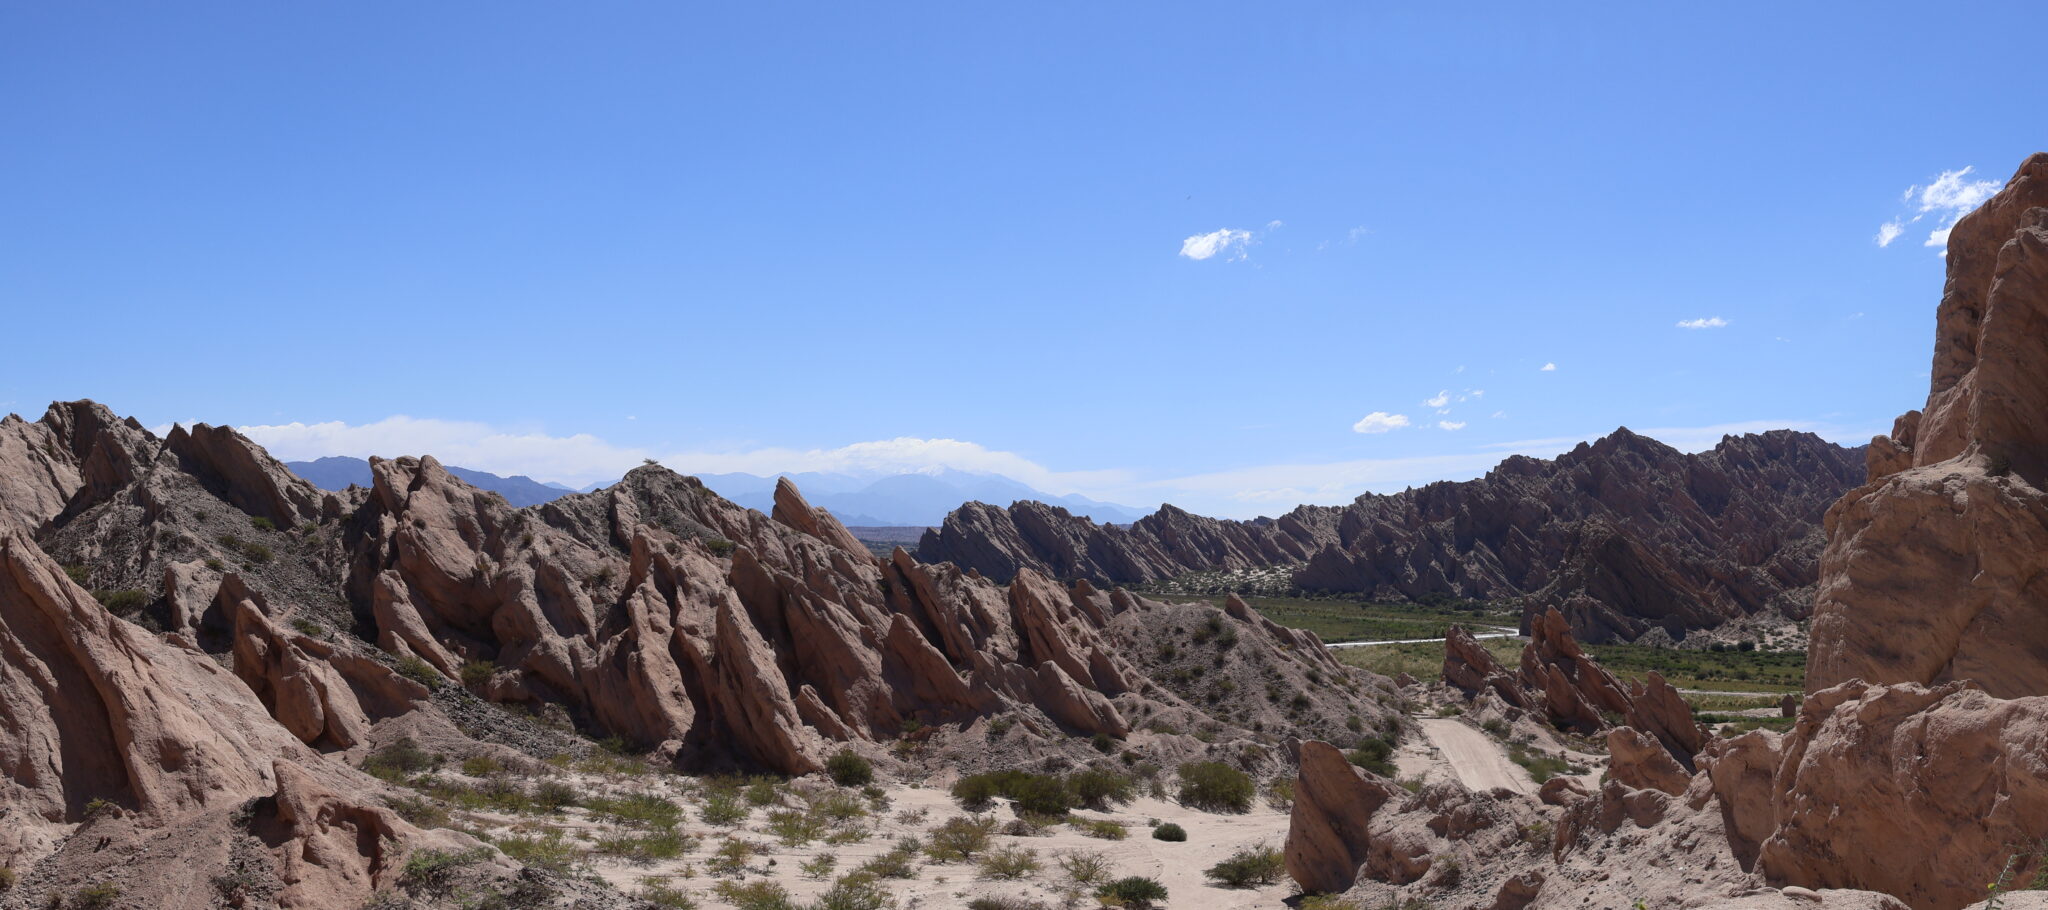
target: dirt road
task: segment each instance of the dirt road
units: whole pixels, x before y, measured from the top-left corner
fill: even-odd
[[[1524,794],[1532,794],[1537,790],[1526,772],[1509,761],[1503,746],[1478,731],[1455,719],[1443,718],[1421,718],[1419,722],[1427,738],[1438,748],[1461,782],[1471,789],[1480,790],[1502,787]]]

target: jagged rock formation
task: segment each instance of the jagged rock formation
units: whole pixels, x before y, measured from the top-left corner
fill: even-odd
[[[1891,434],[1871,442],[1869,481],[1831,509],[1806,682],[1810,693],[1858,678],[1871,682],[1932,685],[1969,678],[2001,698],[2048,693],[2048,492],[2048,428],[2039,417],[2048,397],[2048,194],[2048,153],[2027,160],[2004,189],[1957,223],[1949,238],[1946,285],[1938,313],[1931,388],[1925,409],[1899,417]]]
[[[1590,792],[1568,777],[1546,783],[1541,803],[1505,790],[1475,793],[1451,781],[1425,785],[1414,793],[1363,774],[1326,743],[1304,742],[1285,854],[1290,875],[1311,893],[1349,893],[1365,906],[1398,904],[1421,893],[1431,905],[1516,910],[1635,906],[1647,896],[1657,906],[1773,910],[1904,910],[1904,904],[1883,894],[1855,890],[1771,888],[1737,862],[1722,831],[1723,819],[1711,806],[1689,799],[1703,784],[1677,794],[1612,780]]]
[[[1098,525],[1041,503],[1020,502],[1006,509],[970,502],[924,536],[918,554],[925,561],[948,560],[1002,581],[1024,568],[1061,578],[1084,578],[1100,584],[1142,584],[1196,571],[1294,565],[1297,586],[1395,600],[1439,595],[1490,600],[1526,599],[1531,613],[1556,607],[1583,640],[1633,639],[1657,627],[1674,636],[1768,610],[1794,619],[1806,617],[1821,544],[1820,517],[1827,505],[1863,478],[1862,454],[1792,430],[1728,437],[1710,452],[1688,455],[1624,429],[1550,461],[1514,455],[1478,481],[1432,484],[1390,496],[1367,495],[1342,508],[1302,506],[1278,518],[1239,522],[1202,518],[1168,506],[1128,527]]]
[[[42,421],[0,423],[0,701],[0,866],[36,870],[16,896],[56,894],[81,882],[115,882],[141,906],[206,907],[223,886],[264,907],[353,908],[391,885],[416,845],[476,846],[460,836],[415,829],[385,809],[382,785],[350,769],[372,749],[414,735],[462,748],[486,739],[556,755],[564,737],[530,718],[563,720],[591,738],[619,737],[683,768],[752,768],[802,774],[848,746],[896,768],[905,760],[887,746],[916,728],[919,760],[956,770],[1098,755],[1088,737],[1122,739],[1162,763],[1223,758],[1264,775],[1287,761],[1287,729],[1332,736],[1396,726],[1392,686],[1334,661],[1315,636],[1275,626],[1243,605],[1170,604],[1023,571],[1004,584],[949,564],[924,565],[900,550],[881,560],[785,482],[770,516],[733,506],[690,479],[649,465],[609,488],[521,510],[454,477],[430,456],[375,462],[371,487],[322,494],[228,427],[178,428],[163,439],[89,401],[54,405]],[[1172,678],[1172,666],[1190,661],[1242,688],[1196,691]],[[464,874],[504,877],[517,868],[503,861]],[[1176,639],[1189,645],[1175,660],[1150,649]]]
[[[1538,715],[1546,725],[1591,735],[1623,725],[1661,746],[1688,776],[1695,756],[1707,741],[1707,730],[1692,719],[1691,709],[1675,689],[1653,670],[1643,682],[1622,683],[1583,651],[1572,636],[1564,616],[1553,609],[1533,619],[1531,640],[1523,649],[1518,672],[1511,674],[1463,628],[1454,628],[1447,638],[1443,679],[1469,697],[1485,696],[1500,701],[1506,708]]]

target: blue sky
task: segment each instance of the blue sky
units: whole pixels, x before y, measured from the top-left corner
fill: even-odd
[[[1927,237],[2048,141],[2025,99],[2038,74],[2039,4],[1627,4],[1562,13],[1525,4],[982,4],[436,4],[73,4],[0,7],[0,302],[10,338],[0,369],[0,408],[36,416],[50,399],[94,397],[151,425],[194,420],[241,425],[286,457],[431,451],[472,467],[583,484],[653,456],[687,471],[956,468],[999,471],[1051,491],[1242,517],[1480,471],[1510,450],[1549,455],[1622,424],[1698,449],[1727,428],[1799,426],[1858,443],[1922,400],[1943,260]]]

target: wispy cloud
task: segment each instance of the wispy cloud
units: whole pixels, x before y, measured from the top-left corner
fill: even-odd
[[[1725,327],[1729,325],[1728,321],[1720,317],[1706,317],[1677,321],[1676,326],[1682,329],[1694,330]]]
[[[1547,362],[1538,370],[1544,372],[1552,372],[1557,370],[1557,365],[1553,362]]]
[[[1455,431],[1460,430],[1466,427],[1467,423],[1460,421],[1443,420],[1438,422],[1438,427],[1443,430],[1448,431]]]
[[[1353,425],[1354,432],[1365,434],[1379,434],[1407,426],[1411,423],[1407,416],[1380,411],[1375,411],[1362,418]]]
[[[1427,399],[1422,402],[1424,406],[1432,408],[1442,408],[1449,402],[1451,397],[1448,390],[1441,390],[1438,394]]]
[[[1242,260],[1246,255],[1246,249],[1253,240],[1250,231],[1224,228],[1210,233],[1193,235],[1184,240],[1178,255],[1197,261],[1210,259],[1223,254],[1226,261]]]
[[[1910,216],[1903,214],[1893,218],[1881,225],[1874,239],[1879,247],[1886,247],[1903,235],[1908,227],[1927,220],[1933,224],[1922,246],[1945,250],[1950,233],[1959,219],[1980,205],[2003,186],[1998,180],[1969,180],[1975,167],[1965,167],[1958,170],[1946,170],[1927,183],[1909,186],[1901,196],[1901,203],[1910,210]]]

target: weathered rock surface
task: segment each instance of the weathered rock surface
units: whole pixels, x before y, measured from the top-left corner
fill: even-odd
[[[1949,241],[1946,285],[1940,307],[1930,393],[1925,408],[1899,418],[1891,435],[1873,441],[1870,482],[1848,494],[1827,514],[1828,539],[1813,627],[1807,681],[1810,693],[1858,678],[1870,682],[1932,685],[1968,678],[2001,697],[2048,694],[2048,492],[2048,426],[2039,418],[2048,398],[2048,178],[2048,153],[2029,158],[2004,189],[1956,224]]]
[[[1042,503],[1019,502],[1006,509],[970,502],[924,536],[918,554],[925,561],[948,560],[1003,581],[1027,567],[1048,575],[1115,585],[1153,582],[1196,571],[1296,565],[1295,583],[1304,588],[1355,593],[1381,599],[1414,599],[1437,595],[1493,600],[1526,599],[1532,615],[1556,607],[1584,640],[1632,639],[1658,627],[1675,637],[1738,617],[1772,611],[1797,619],[1807,615],[1821,545],[1820,518],[1827,505],[1863,478],[1863,453],[1791,431],[1727,437],[1713,451],[1689,455],[1624,429],[1550,461],[1514,456],[1477,481],[1435,484],[1389,496],[1366,495],[1344,508],[1303,506],[1277,518],[1238,522],[1202,518],[1168,506],[1128,527],[1098,525]]]
[[[1644,681],[1624,684],[1587,655],[1573,637],[1566,618],[1553,609],[1531,620],[1531,640],[1523,648],[1518,671],[1511,674],[1464,629],[1454,627],[1446,639],[1446,655],[1442,673],[1444,680],[1468,696],[1491,695],[1513,708],[1539,715],[1546,725],[1589,735],[1624,725],[1662,747],[1686,775],[1692,773],[1693,757],[1708,740],[1707,730],[1692,719],[1691,709],[1675,689],[1653,670]]]

